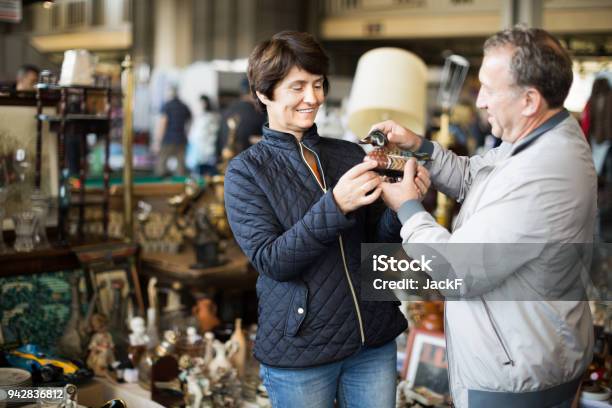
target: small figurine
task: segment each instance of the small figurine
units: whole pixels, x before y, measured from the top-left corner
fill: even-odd
[[[210,219],[206,208],[199,208],[195,213],[196,235],[193,241],[197,263],[189,267],[195,269],[199,269],[216,266],[220,264],[218,252],[219,237]]]
[[[153,277],[149,280],[147,289],[149,306],[147,310],[147,334],[149,339],[149,343],[148,345],[150,348],[158,344],[159,340],[158,331],[158,294],[156,286],[157,282],[157,278]]]
[[[203,407],[202,403],[205,396],[211,396],[210,386],[210,382],[204,375],[202,368],[203,360],[200,358],[192,358],[187,355],[183,355],[179,360],[179,365],[183,370],[179,376],[179,379],[186,383],[187,391],[186,395],[187,399],[187,408],[199,408]]]
[[[403,175],[403,171],[406,163],[409,158],[413,157],[418,161],[431,161],[430,156],[426,153],[419,153],[413,152],[399,148],[396,144],[389,142],[388,138],[382,131],[375,129],[366,136],[358,141],[361,144],[370,144],[375,148],[367,154],[367,158],[376,161],[378,165],[375,170],[383,175],[388,176],[390,181],[397,181]]]
[[[114,355],[114,343],[111,335],[108,329],[108,318],[100,314],[94,314],[91,319],[91,325],[94,333],[88,346],[89,352],[87,359],[87,365],[93,370],[95,375],[112,379],[109,368],[115,360]]]
[[[131,346],[146,346],[149,342],[149,337],[146,333],[145,320],[141,317],[133,317],[130,321],[130,328],[132,332],[129,336],[129,341]]]
[[[197,304],[193,307],[192,312],[197,319],[199,323],[201,332],[205,333],[212,330],[220,324],[220,320],[217,316],[217,307],[213,300],[208,298],[201,298],[197,300]]]
[[[214,340],[213,345],[215,356],[208,366],[209,374],[210,378],[215,382],[217,381],[227,373],[233,369],[230,359],[237,350],[236,344],[229,340],[225,344],[217,340]]]
[[[247,354],[247,342],[246,337],[242,328],[242,319],[238,318],[235,321],[235,328],[233,333],[231,336],[229,341],[234,343],[234,347],[236,348],[236,351],[230,359],[231,362],[236,369],[238,374],[239,378],[244,378],[246,364]]]
[[[78,408],[77,399],[77,394],[78,390],[76,386],[72,384],[66,384],[64,387],[64,395],[63,400],[58,407],[63,408]]]
[[[191,326],[186,329],[187,338],[187,342],[190,344],[194,344],[201,340],[202,340],[202,336],[199,335],[196,328],[192,326]]]
[[[132,332],[129,336],[128,357],[131,363],[132,367],[137,367],[142,357],[145,353],[148,345],[150,341],[149,337],[146,333],[145,320],[141,317],[133,317],[130,321],[130,328]]]

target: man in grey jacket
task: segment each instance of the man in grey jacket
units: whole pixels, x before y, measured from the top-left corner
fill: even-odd
[[[373,125],[405,149],[430,153],[433,160],[428,166],[434,187],[463,204],[450,232],[441,226],[421,207],[419,194],[410,181],[414,179],[415,162],[406,165],[404,182],[383,185],[383,197],[388,206],[396,210],[403,225],[401,233],[406,248],[416,244],[483,243],[510,244],[504,248],[539,248],[533,251],[510,250],[495,262],[483,263],[474,256],[469,264],[455,270],[474,284],[462,292],[461,300],[447,302],[445,317],[450,386],[455,405],[459,407],[570,407],[592,355],[593,336],[591,315],[587,303],[578,299],[559,301],[549,289],[568,277],[554,256],[564,253],[543,254],[542,243],[592,243],[596,210],[596,177],[588,145],[577,123],[562,106],[572,82],[571,59],[558,41],[544,30],[516,27],[495,34],[485,42],[483,62],[479,74],[481,86],[476,105],[487,112],[493,135],[502,139],[503,144],[481,156],[460,157],[390,121]],[[529,302],[508,298],[509,294],[528,295]]]

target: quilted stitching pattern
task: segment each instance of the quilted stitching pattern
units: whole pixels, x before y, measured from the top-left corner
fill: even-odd
[[[359,259],[361,242],[399,242],[400,224],[395,214],[379,203],[356,211],[345,217],[336,206],[331,190],[341,176],[363,158],[363,150],[352,143],[319,137],[314,127],[304,135],[303,142],[319,156],[328,192],[323,192],[302,158],[297,142],[291,135],[273,131],[264,127],[264,140],[242,153],[231,162],[226,173],[225,186],[225,200],[228,219],[236,240],[260,275],[257,284],[259,324],[254,355],[265,364],[280,367],[307,367],[339,360],[356,352],[362,346],[355,307],[344,270],[338,238],[342,233],[347,263],[354,287],[359,295]],[[394,302],[358,302],[363,321],[367,345],[381,345],[397,336],[407,325]],[[303,315],[298,315],[298,306],[305,302]],[[308,299],[293,298],[296,293],[300,294]]]

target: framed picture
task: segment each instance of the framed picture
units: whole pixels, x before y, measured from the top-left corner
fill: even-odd
[[[445,396],[449,395],[448,370],[448,364],[446,356],[446,344],[443,332],[432,332],[419,329],[412,329],[409,334],[406,352],[406,358],[403,365],[401,374],[411,388],[425,387],[441,395]]]

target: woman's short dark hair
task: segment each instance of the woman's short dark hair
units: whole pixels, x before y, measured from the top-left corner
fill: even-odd
[[[569,92],[573,78],[571,58],[568,53],[557,39],[544,30],[536,28],[528,28],[521,24],[512,28],[500,31],[485,41],[484,48],[485,54],[490,50],[501,47],[508,46],[514,48],[510,69],[517,86],[530,86],[536,88],[547,102],[549,108],[557,108],[562,106]]]
[[[279,82],[283,80],[290,70],[295,66],[312,74],[323,76],[323,88],[326,95],[329,88],[329,82],[327,76],[329,64],[329,59],[318,42],[307,32],[283,31],[275,34],[272,38],[257,45],[249,57],[247,73],[251,92],[261,110],[265,111],[265,106],[257,97],[256,92],[260,92],[272,101],[274,89]]]

